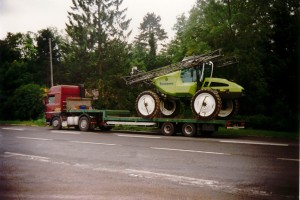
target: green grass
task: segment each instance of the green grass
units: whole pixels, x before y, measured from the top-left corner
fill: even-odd
[[[144,132],[150,131],[148,132],[154,131],[159,129],[155,127],[136,126],[127,125],[127,126],[122,125],[118,125],[114,127],[113,130],[124,131],[146,131]]]
[[[233,129],[219,128],[218,132],[214,133],[211,137],[245,137],[243,136],[258,137],[278,138],[285,139],[299,139],[299,132],[294,132],[274,131],[266,130],[244,129]],[[21,121],[0,121],[0,125],[15,125],[36,126],[45,126],[45,119],[37,119],[39,120]],[[114,126],[113,130],[130,131],[143,131],[147,132],[156,131],[159,129],[154,127],[132,126],[127,126],[119,125],[115,127]]]
[[[267,137],[272,138],[291,139],[299,139],[299,132],[290,132],[278,131],[264,130],[246,129],[233,129],[219,128],[218,132],[214,133],[215,136],[232,137],[250,136],[255,137]]]
[[[0,125],[17,125],[32,126],[45,126],[46,124],[46,120],[44,119],[39,119],[35,120],[23,121],[18,120],[6,121],[0,121]]]
[[[245,129],[233,129],[219,128],[219,130],[211,135],[213,137],[264,137],[272,138],[291,139],[299,139],[299,133],[297,132],[293,132],[275,131],[265,130]],[[154,127],[130,126],[124,126],[120,125],[115,127],[114,126],[113,130],[135,131],[156,131],[159,129]]]

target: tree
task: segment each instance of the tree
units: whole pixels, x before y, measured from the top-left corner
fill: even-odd
[[[267,101],[272,102],[269,107],[269,115],[273,115],[275,120],[281,122],[280,126],[273,127],[279,129],[286,129],[295,130],[299,129],[299,122],[297,108],[299,109],[299,96],[291,94],[299,92],[299,62],[300,22],[299,1],[295,0],[287,0],[283,1],[273,1],[268,11],[270,18],[271,27],[270,28],[268,41],[265,46],[267,52],[263,62],[265,64],[266,78],[268,84],[271,92]],[[286,88],[294,88],[291,90]]]
[[[33,82],[33,76],[34,70],[31,68],[34,64],[34,55],[33,57],[34,51],[33,42],[28,34],[26,35],[19,33],[16,34],[8,33],[6,38],[0,41],[0,75],[1,73],[0,80],[0,98],[2,103],[12,94],[15,89],[24,84],[27,84]]]
[[[104,77],[105,71],[108,67],[105,62],[106,56],[108,56],[107,51],[108,41],[112,39],[122,40],[126,38],[126,32],[129,26],[130,20],[126,20],[126,14],[125,16],[126,9],[121,10],[120,7],[123,1],[123,0],[80,0],[72,0],[73,3],[72,12],[69,12],[69,21],[66,30],[71,40],[69,50],[71,53],[67,60],[73,61],[72,65],[78,73],[85,73],[83,77],[90,76]]]
[[[178,62],[182,60],[186,55],[187,49],[187,45],[185,44],[185,40],[184,35],[187,22],[187,19],[185,15],[183,14],[177,17],[177,21],[173,28],[174,31],[176,31],[176,36],[168,45],[167,51],[170,56],[171,54],[172,63]]]
[[[176,38],[172,42],[168,50],[171,54],[173,59],[177,59],[184,55],[197,55],[213,49],[223,48],[225,53],[230,55],[233,54],[239,56],[239,67],[234,67],[218,69],[214,72],[214,76],[219,76],[234,80],[244,86],[247,94],[241,105],[241,114],[248,115],[265,115],[273,122],[279,122],[273,126],[279,129],[296,129],[297,125],[297,113],[292,111],[297,107],[298,98],[296,98],[285,88],[297,88],[297,38],[299,39],[299,2],[294,0],[287,0],[281,1],[271,0],[265,1],[255,0],[251,1],[235,0],[198,0],[196,4],[190,12],[189,18],[185,21],[181,18],[178,18],[176,26],[177,30]],[[178,56],[175,51],[180,52]],[[289,124],[285,128],[284,124]]]
[[[98,89],[100,94],[99,101],[102,108],[112,108],[116,109],[116,105],[125,106],[117,103],[116,99],[122,99],[124,95],[122,84],[124,83],[120,77],[129,72],[129,47],[127,41],[130,31],[128,31],[130,20],[126,19],[126,9],[120,9],[124,0],[73,0],[72,12],[69,12],[69,21],[66,30],[69,37],[65,51],[65,58],[64,62],[68,69],[67,77],[69,76],[72,84],[85,83],[87,88]],[[123,83],[120,84],[120,79]]]
[[[62,39],[57,32],[58,31],[54,28],[46,28],[48,29],[43,29],[39,31],[36,37],[37,45],[36,49],[37,51],[37,65],[35,69],[36,73],[36,78],[35,76],[36,83],[50,87],[51,86],[51,82],[50,61],[50,41],[51,43],[51,47],[52,61],[54,77],[54,82],[57,83],[61,82],[60,78],[62,72],[60,62],[62,58],[62,52],[61,47]]]
[[[156,55],[158,46],[158,42],[161,41],[165,40],[167,38],[167,34],[164,29],[161,28],[161,24],[160,23],[161,19],[160,16],[157,16],[153,13],[147,13],[139,27],[140,33],[136,38],[137,47],[138,46],[140,46],[148,50],[148,55],[146,59],[146,65],[148,66],[148,70],[150,70],[156,67]]]
[[[13,94],[6,103],[7,104],[7,108],[9,108],[6,113],[8,115],[12,117],[15,119],[23,120],[36,119],[40,116],[44,109],[43,100],[43,91],[41,87],[35,84],[29,84],[21,86],[15,90]]]
[[[6,38],[4,39],[6,40],[0,40],[0,60],[0,64],[2,64],[6,62],[11,62],[15,60],[21,59],[21,51],[19,47],[22,40],[23,35],[20,33],[15,34],[11,33],[8,33]]]
[[[26,100],[26,94],[31,95],[32,90],[30,89],[37,87],[35,86],[22,87],[31,84],[37,84],[46,86],[47,82],[46,81],[48,75],[47,73],[49,69],[49,49],[47,37],[52,38],[53,44],[53,60],[54,66],[58,66],[60,61],[60,57],[58,44],[58,40],[52,34],[52,30],[48,29],[46,30],[41,30],[38,35],[30,32],[25,34],[19,33],[16,34],[8,33],[6,38],[0,42],[0,74],[1,72],[0,81],[0,98],[1,102],[0,109],[0,118],[5,119],[17,119],[15,118],[23,119],[28,118],[27,114],[29,114],[31,119],[36,117],[34,105],[20,108],[17,106],[24,106],[21,102],[15,102],[18,101]],[[37,103],[34,99],[30,99],[33,103]],[[23,89],[27,91],[24,93],[20,92]]]

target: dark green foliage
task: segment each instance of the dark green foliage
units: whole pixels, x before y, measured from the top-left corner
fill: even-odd
[[[246,122],[246,127],[255,129],[264,130],[269,130],[286,131],[290,131],[292,132],[297,130],[297,127],[294,126],[297,124],[297,118],[286,118],[283,116],[274,116],[258,115],[254,115],[252,116],[244,116],[243,118]],[[293,115],[288,115],[291,116]]]
[[[246,90],[246,97],[242,100],[240,114],[245,115],[265,116],[263,117],[255,117],[260,124],[259,127],[273,129],[298,130],[298,121],[299,101],[297,93],[299,92],[298,73],[299,64],[297,61],[299,54],[299,25],[300,21],[299,10],[299,1],[291,0],[278,1],[274,0],[263,1],[257,0],[250,1],[234,0],[226,0],[222,1],[212,0],[198,0],[196,4],[190,12],[190,16],[186,19],[184,15],[178,17],[175,27],[177,33],[176,37],[169,46],[168,52],[173,56],[171,60],[178,61],[185,56],[196,55],[213,49],[222,48],[227,55],[237,55],[239,58],[239,64],[225,69],[216,70],[214,74],[232,80],[243,86]],[[255,122],[252,124],[259,124]]]
[[[130,21],[126,19],[126,9],[120,10],[123,1],[109,0],[105,1],[93,0],[89,1],[77,0],[73,0],[72,12],[69,12],[69,22],[66,29],[68,35],[71,39],[66,46],[65,63],[67,70],[67,79],[70,84],[74,84],[85,83],[85,86],[90,89],[98,89],[100,96],[94,107],[104,109],[125,109],[128,105],[127,96],[130,96],[130,89],[123,85],[125,82],[120,78],[130,72],[129,46],[126,40],[130,32],[128,28]]]
[[[7,99],[5,109],[2,115],[6,115],[7,116],[2,116],[2,118],[8,118],[12,119],[25,120],[36,119],[41,116],[44,110],[43,97],[43,91],[41,87],[35,84],[28,84],[20,87],[16,89],[12,95]]]
[[[162,47],[164,46],[163,42],[167,37],[168,39],[167,34],[163,28],[161,28],[161,24],[160,23],[161,19],[160,16],[157,16],[153,13],[147,13],[143,19],[143,22],[141,23],[139,28],[140,32],[136,39],[133,51],[133,53],[141,54],[143,52],[144,56],[142,58],[138,58],[138,60],[142,60],[142,62],[138,62],[137,65],[140,65],[146,69],[149,70],[164,66],[163,63],[158,62],[157,59],[157,55],[158,47]]]
[[[28,33],[26,34],[17,33],[17,34],[8,33],[6,38],[4,40],[0,40],[0,57],[1,55],[0,64],[0,99],[1,103],[0,107],[1,119],[12,119],[16,118],[21,119],[25,119],[36,118],[40,113],[36,108],[28,110],[28,112],[25,112],[24,108],[30,109],[27,101],[18,112],[17,107],[22,104],[16,104],[16,100],[20,91],[23,86],[30,84],[46,85],[50,86],[49,47],[48,38],[51,38],[52,42],[53,58],[53,66],[55,73],[54,80],[58,82],[60,69],[60,55],[59,51],[60,37],[54,35],[56,34],[55,29],[45,29],[38,32],[39,34]],[[34,91],[26,88],[29,92]],[[20,101],[25,98],[20,97]]]
[[[50,87],[49,48],[49,39],[51,39],[54,77],[54,84],[79,84],[84,83],[88,89],[98,89],[100,94],[96,107],[103,109],[125,109],[134,110],[135,98],[144,88],[133,88],[126,86],[122,76],[128,75],[132,66],[137,66],[142,70],[148,70],[180,61],[186,56],[201,54],[219,48],[223,48],[226,55],[238,55],[240,64],[228,68],[216,69],[214,73],[215,77],[223,77],[238,83],[246,89],[246,96],[241,101],[239,114],[248,121],[248,125],[254,128],[294,131],[298,129],[299,95],[299,64],[300,26],[299,1],[293,0],[254,0],[250,1],[238,0],[198,0],[187,16],[183,15],[178,16],[175,26],[176,36],[167,46],[162,46],[160,42],[168,37],[160,23],[161,18],[153,13],[147,13],[140,25],[140,33],[133,44],[128,43],[127,38],[129,33],[128,28],[130,21],[126,19],[126,9],[121,10],[122,0],[108,0],[104,1],[96,0],[72,0],[73,4],[66,30],[67,36],[61,35],[53,28],[42,29],[38,33],[16,34],[8,33],[5,39],[0,40],[0,111],[2,119],[13,118],[25,119],[36,118],[40,113],[39,101],[41,102],[38,86],[33,84]]]
[[[109,61],[107,61],[107,58],[116,56],[110,52],[110,51],[118,46],[118,41],[122,45],[128,35],[127,31],[130,21],[131,20],[126,20],[125,9],[121,10],[120,7],[123,1],[121,0],[108,0],[104,1],[100,0],[92,0],[88,1],[82,0],[73,0],[72,12],[68,12],[69,16],[69,21],[67,25],[66,32],[71,39],[67,47],[67,53],[65,56],[66,63],[70,77],[78,82],[86,82],[86,78],[92,79],[92,81],[96,81],[98,79],[103,79],[106,75],[107,70],[109,70],[113,67],[121,65],[110,65]],[[72,76],[73,72],[74,72],[80,76]]]
[[[54,82],[57,83],[61,82],[61,77],[59,72],[61,72],[62,65],[61,65],[60,61],[62,57],[61,52],[61,45],[62,39],[58,34],[56,30],[54,29],[47,28],[39,31],[37,36],[36,39],[37,43],[36,50],[36,56],[37,56],[35,68],[34,68],[36,72],[36,76],[35,80],[37,80],[36,84],[37,83],[41,85],[45,85],[49,87],[51,86],[50,65],[50,41],[51,43],[52,61],[54,77]]]

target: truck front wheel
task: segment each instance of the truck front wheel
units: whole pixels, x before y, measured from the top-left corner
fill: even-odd
[[[80,131],[88,131],[90,126],[90,119],[89,121],[88,117],[84,116],[80,118],[79,123],[79,127]]]
[[[54,130],[58,130],[62,129],[62,123],[60,117],[54,117],[52,121],[52,126]]]

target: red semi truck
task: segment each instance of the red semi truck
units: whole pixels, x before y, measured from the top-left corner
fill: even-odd
[[[162,134],[170,136],[175,134],[177,132],[182,132],[183,135],[188,137],[195,136],[199,132],[216,132],[220,126],[235,126],[240,128],[245,126],[243,122],[236,121],[214,120],[206,121],[194,119],[164,118],[159,118],[147,119],[139,117],[132,117],[132,114],[126,110],[103,110],[93,109],[92,104],[92,100],[89,98],[85,98],[85,90],[83,85],[76,86],[74,85],[58,85],[50,88],[46,98],[46,111],[45,116],[47,125],[51,126],[55,129],[59,129],[71,127],[74,127],[82,131],[94,130],[97,127],[105,131],[109,130],[116,125],[129,125],[152,126],[160,127]]]

